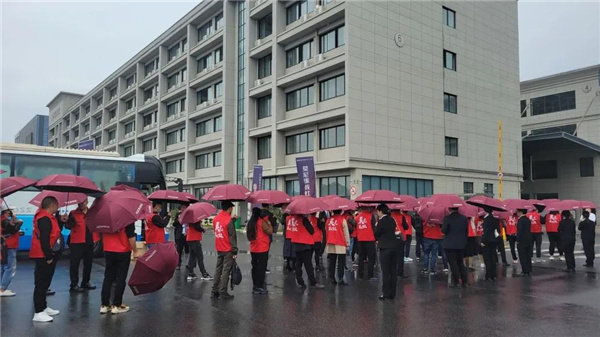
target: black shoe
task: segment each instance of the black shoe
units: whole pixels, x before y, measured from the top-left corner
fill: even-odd
[[[297,287],[299,288],[303,288],[302,289],[306,288],[306,284],[302,283],[297,283]]]
[[[222,293],[224,294],[219,294],[219,298],[222,299],[226,300],[231,299],[235,298],[233,297],[235,296],[228,293]]]
[[[256,295],[261,295],[266,294],[269,292],[266,289],[262,288],[254,288],[252,291],[252,293]]]
[[[509,264],[505,262],[506,263],[501,264],[506,267],[511,265]]]
[[[385,301],[386,297],[382,295],[377,298],[381,301]]]
[[[70,292],[76,292],[80,293],[85,291],[84,289],[78,286],[71,286],[70,288]]]
[[[218,292],[212,292],[211,297],[211,298],[216,299],[218,299],[220,295]]]
[[[89,283],[86,284],[81,286],[82,289],[87,290],[93,290],[97,288],[96,286],[92,285]]]
[[[55,291],[54,291],[50,289],[48,289],[46,293],[46,296],[50,296],[55,295]]]
[[[589,268],[593,268],[594,267],[593,264],[585,264],[582,266]]]
[[[409,277],[403,274],[399,275],[397,275],[397,278],[404,279],[408,278]]]
[[[340,281],[339,283],[338,281],[338,285],[342,286],[346,286],[349,284],[344,281]]]

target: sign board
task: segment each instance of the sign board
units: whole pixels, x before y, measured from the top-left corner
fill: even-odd
[[[95,143],[94,139],[89,139],[91,140],[85,140],[79,141],[78,145],[78,149],[93,150],[95,147]]]
[[[304,195],[314,197],[316,197],[316,176],[314,164],[314,159],[311,155],[311,157],[300,157],[296,158],[297,171],[299,180],[300,195]]]
[[[351,185],[350,188],[350,192],[351,196],[355,196],[357,193],[357,189],[355,185]]]

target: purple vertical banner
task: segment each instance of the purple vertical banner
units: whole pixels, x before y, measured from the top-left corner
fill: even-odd
[[[299,180],[300,195],[304,195],[314,197],[316,197],[316,177],[314,163],[314,159],[311,155],[311,157],[300,157],[296,158],[297,171]]]
[[[262,182],[263,166],[261,165],[254,165],[253,170],[252,186],[251,188],[252,192],[257,191],[262,189]],[[252,204],[252,208],[259,207],[261,207],[261,204]]]

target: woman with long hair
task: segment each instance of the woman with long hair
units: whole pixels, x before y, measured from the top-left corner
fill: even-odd
[[[270,243],[270,236],[273,232],[273,228],[267,217],[261,218],[261,208],[253,208],[252,215],[247,224],[247,237],[250,242],[253,288],[253,294],[259,294],[259,295],[268,293],[266,286],[265,278],[269,251]]]

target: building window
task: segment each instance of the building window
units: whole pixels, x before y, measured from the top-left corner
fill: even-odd
[[[157,113],[155,110],[155,112],[147,114],[143,116],[143,126],[144,128],[153,124],[156,122],[156,117]]]
[[[151,74],[156,70],[158,69],[158,63],[159,65],[158,58],[157,58],[144,65],[144,72],[145,76],[147,76]]]
[[[201,41],[210,35],[212,31],[212,20],[199,27],[198,30],[198,39],[199,43]]]
[[[344,45],[345,43],[345,29],[344,25],[334,29],[324,34],[320,35],[320,52],[323,53]]]
[[[320,149],[324,149],[345,146],[345,125],[341,125],[333,127],[324,129],[320,129]]]
[[[580,158],[580,176],[583,177],[593,177],[594,175],[594,158],[592,157],[583,157],[585,158]]]
[[[74,137],[76,140],[79,136],[79,131],[80,130],[76,129],[74,131]],[[31,144],[31,141],[30,142]]]
[[[221,115],[214,118],[214,130],[215,132],[222,131],[222,117]]]
[[[185,127],[179,130],[179,142],[184,142],[186,141],[185,136],[186,138],[186,131]]]
[[[150,138],[152,139],[148,139],[144,140],[142,144],[143,152],[147,152],[156,149],[156,138]]]
[[[263,177],[262,182],[262,189],[265,190],[277,190],[277,177]]]
[[[491,197],[495,196],[494,195],[494,187],[493,183],[484,183],[483,192],[486,196]]]
[[[109,100],[111,100],[117,96],[117,88],[116,86],[112,88],[109,91]]]
[[[199,73],[210,67],[212,67],[213,63],[213,53],[211,53],[198,59],[197,64],[197,69],[198,73]]]
[[[103,99],[104,98],[100,97],[96,99],[96,105],[97,107],[101,107],[103,103]]]
[[[457,96],[452,94],[444,93],[444,111],[447,112],[453,113],[457,113]]]
[[[200,169],[209,168],[210,166],[210,153],[205,153],[207,154],[202,154],[195,157],[196,163],[196,169]]]
[[[184,52],[185,52],[187,44],[187,39],[184,38],[184,39],[180,41],[175,45],[168,49],[168,61],[172,61],[174,59],[178,57]]]
[[[90,127],[89,123],[87,124],[85,124],[84,127],[84,133],[88,133],[90,129]]]
[[[134,97],[129,100],[125,102],[125,111],[127,111],[132,110],[135,106],[135,97]]]
[[[262,79],[263,78],[271,75],[271,61],[272,55],[270,54],[258,59],[258,79]]]
[[[260,119],[268,117],[272,116],[271,115],[271,95],[267,95],[269,96],[264,96],[257,99],[257,118]]]
[[[222,61],[223,57],[223,51],[222,47],[220,47],[214,51],[214,63],[216,64]]]
[[[166,144],[167,146],[176,144],[178,142],[179,136],[179,130],[175,130],[166,134]]]
[[[302,0],[294,3],[290,6],[287,7],[286,12],[286,25],[292,23],[296,21],[301,17],[306,14],[313,12],[315,8],[316,2],[315,0]]]
[[[102,122],[102,116],[98,116],[100,117],[96,117],[95,122],[96,127],[97,127],[101,126]]]
[[[373,189],[378,189],[389,190],[401,194],[411,195],[417,197],[425,197],[433,195],[433,180],[421,179],[404,178],[362,175],[362,186],[363,192]]]
[[[290,196],[296,196],[300,194],[300,189],[299,180],[295,179],[297,180],[290,180],[286,181],[286,193]]]
[[[198,90],[196,93],[197,104],[201,104],[209,101],[209,98],[212,98],[212,86],[209,86],[209,87]]]
[[[267,136],[265,137],[261,137],[257,139],[257,149],[258,159],[264,159],[271,158],[271,136]]]
[[[463,182],[463,193],[466,195],[473,194],[474,192],[474,183],[472,182]]]
[[[257,32],[258,30],[257,39],[261,39],[268,36],[272,34],[272,15],[270,12],[269,14],[262,18],[257,21]]]
[[[214,98],[217,98],[222,96],[223,92],[223,83],[222,81],[217,83],[214,86]]]
[[[544,128],[531,130],[531,134],[533,135],[546,134],[560,132],[564,132],[569,134],[576,135],[576,124],[570,124],[568,125],[558,126],[554,127]]]
[[[445,155],[448,156],[458,156],[458,140],[457,138],[449,137],[445,137]]]
[[[311,58],[311,53],[313,41],[310,40],[305,42],[286,51],[286,67],[288,68],[297,64],[303,61]]]
[[[448,69],[456,71],[456,54],[452,52],[445,50],[444,51],[444,66],[447,70]]]
[[[179,111],[180,113],[180,105],[179,107],[180,101],[174,101],[176,102],[169,103],[167,106],[167,118],[169,118],[176,115]]]
[[[526,100],[521,100],[520,103],[521,117],[526,117],[526,114],[527,116],[525,109],[526,111],[527,105]]]
[[[219,13],[215,18],[215,31],[216,31],[223,27],[224,23],[223,13]]]
[[[158,85],[155,85],[151,87],[144,90],[143,95],[144,102],[146,102],[156,97],[158,93]]]
[[[116,130],[114,129],[109,131],[108,132],[108,140],[110,141],[115,140],[116,136]]]
[[[196,137],[199,137],[213,132],[217,132],[222,130],[222,116],[218,116],[216,117],[211,119],[205,120],[196,124]]]
[[[130,122],[124,125],[125,132],[124,130],[126,136],[128,134],[134,132],[135,125],[134,122]]]
[[[113,121],[116,117],[116,109],[114,109],[108,112],[109,119],[109,122]]]
[[[125,158],[126,157],[132,156],[134,154],[133,151],[133,145],[129,146],[125,146],[123,150]]]
[[[286,110],[288,111],[310,105],[314,103],[314,88],[311,84],[310,86],[304,87],[293,91],[286,94]]]
[[[127,78],[126,81],[126,87],[129,88],[136,84],[135,78],[136,80],[135,74],[133,74]]]
[[[575,91],[570,91],[561,93],[534,98],[531,99],[531,114],[532,116],[567,110],[575,109],[576,107]]]
[[[339,176],[337,177],[320,178],[320,196],[333,195],[337,195],[343,197],[349,197],[349,176]]]
[[[175,161],[167,161],[166,164],[166,173],[169,174],[177,173],[177,160],[173,160]]]
[[[216,167],[221,166],[222,164],[222,152],[220,151],[217,151],[213,152],[213,166]]]
[[[343,96],[345,93],[345,76],[346,75],[342,74],[335,77],[319,82],[320,90],[320,101],[323,101],[340,96]]]
[[[454,28],[455,28],[455,11],[445,7],[443,7],[443,24],[449,27]]]
[[[544,161],[534,161],[532,167],[533,170],[532,175],[534,180],[539,179],[553,179],[557,178],[557,160],[546,160]]]
[[[286,153],[287,155],[313,151],[314,147],[313,146],[314,139],[313,132],[309,132],[298,134],[286,137]]]

